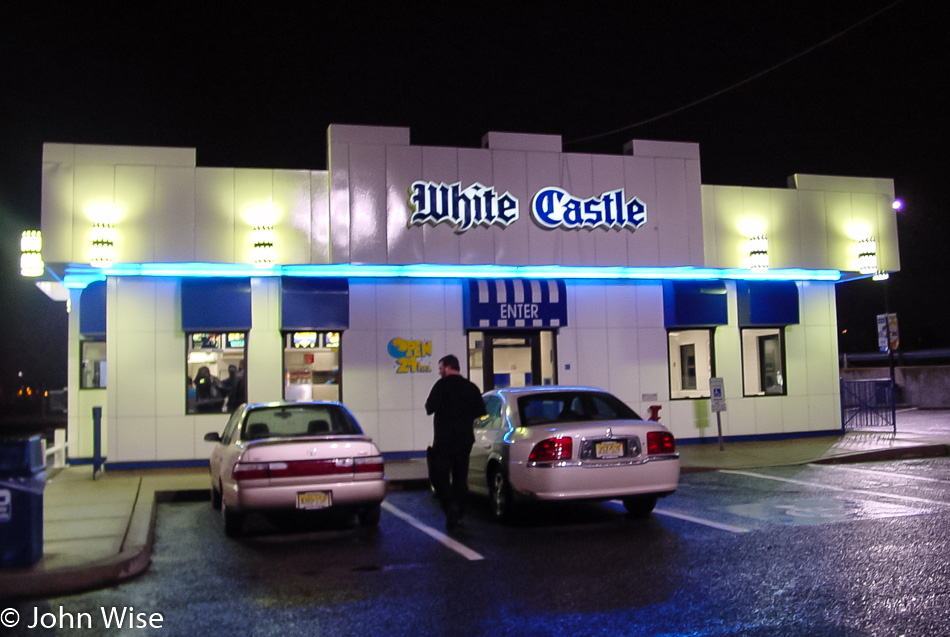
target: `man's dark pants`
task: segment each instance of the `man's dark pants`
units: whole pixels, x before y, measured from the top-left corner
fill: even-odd
[[[455,448],[441,448],[433,445],[429,458],[430,479],[440,504],[450,521],[456,522],[464,515],[468,494],[467,481],[469,465],[469,457],[472,445],[463,445]]]

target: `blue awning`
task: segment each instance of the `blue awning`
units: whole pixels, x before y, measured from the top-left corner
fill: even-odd
[[[348,280],[344,278],[281,277],[281,328],[286,331],[341,330],[349,327],[349,294]]]
[[[663,281],[664,323],[665,327],[711,327],[728,324],[727,291],[724,281]]]
[[[469,329],[502,328],[543,328],[562,327],[567,325],[566,287],[563,280],[547,279],[537,280],[515,279],[498,279],[476,280],[469,280],[463,290],[464,328]]]
[[[789,325],[799,323],[799,294],[797,284],[793,281],[773,281],[769,282],[753,281],[737,281],[738,322],[740,327]]]
[[[79,311],[79,329],[81,336],[90,337],[106,337],[106,313],[107,309],[106,292],[106,281],[96,281],[91,283],[83,289],[80,296]]]
[[[250,278],[186,278],[181,280],[182,320],[182,329],[186,332],[241,332],[251,330],[251,289]]]

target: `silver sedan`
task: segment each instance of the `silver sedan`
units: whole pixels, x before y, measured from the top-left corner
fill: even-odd
[[[492,514],[499,519],[509,518],[518,500],[543,500],[552,501],[621,499],[630,516],[641,517],[651,513],[658,498],[672,494],[677,488],[680,466],[673,435],[660,423],[641,419],[631,408],[607,391],[588,387],[537,386],[494,390],[483,395],[488,414],[475,422],[475,443],[471,453],[468,484],[471,491],[490,497]]]
[[[378,447],[362,431],[355,418],[342,404],[331,402],[277,402],[244,405],[233,413],[222,433],[213,432],[206,435],[204,440],[216,442],[210,461],[212,505],[221,509],[226,535],[240,535],[246,512],[285,509],[293,510],[344,509],[355,511],[362,526],[376,525],[380,518],[380,505],[385,496],[384,463]]]

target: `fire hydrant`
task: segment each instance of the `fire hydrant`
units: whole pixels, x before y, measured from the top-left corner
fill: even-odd
[[[660,418],[659,413],[662,408],[662,405],[652,405],[649,407],[650,413],[649,420],[659,422]]]

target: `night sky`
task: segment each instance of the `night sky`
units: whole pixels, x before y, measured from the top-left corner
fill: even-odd
[[[898,220],[902,268],[886,285],[890,310],[899,313],[902,349],[949,347],[947,286],[939,276],[950,230],[947,211],[947,126],[950,49],[945,35],[950,11],[944,3],[907,0],[854,3],[819,2],[431,3],[345,3],[345,9],[326,9],[324,3],[254,3],[252,8],[233,8],[230,3],[132,2],[128,3],[4,2],[0,8],[0,326],[0,384],[9,393],[20,370],[31,383],[53,389],[66,385],[66,319],[63,306],[52,302],[18,273],[20,231],[39,227],[42,143],[51,142],[195,147],[199,166],[326,169],[326,129],[330,123],[409,126],[413,144],[477,147],[487,131],[560,134],[566,151],[618,154],[632,138],[700,142],[703,183],[784,188],[791,173],[807,173],[892,178],[907,207]],[[884,311],[885,285],[862,281],[838,286],[842,352],[867,352],[876,350],[875,315]]]

